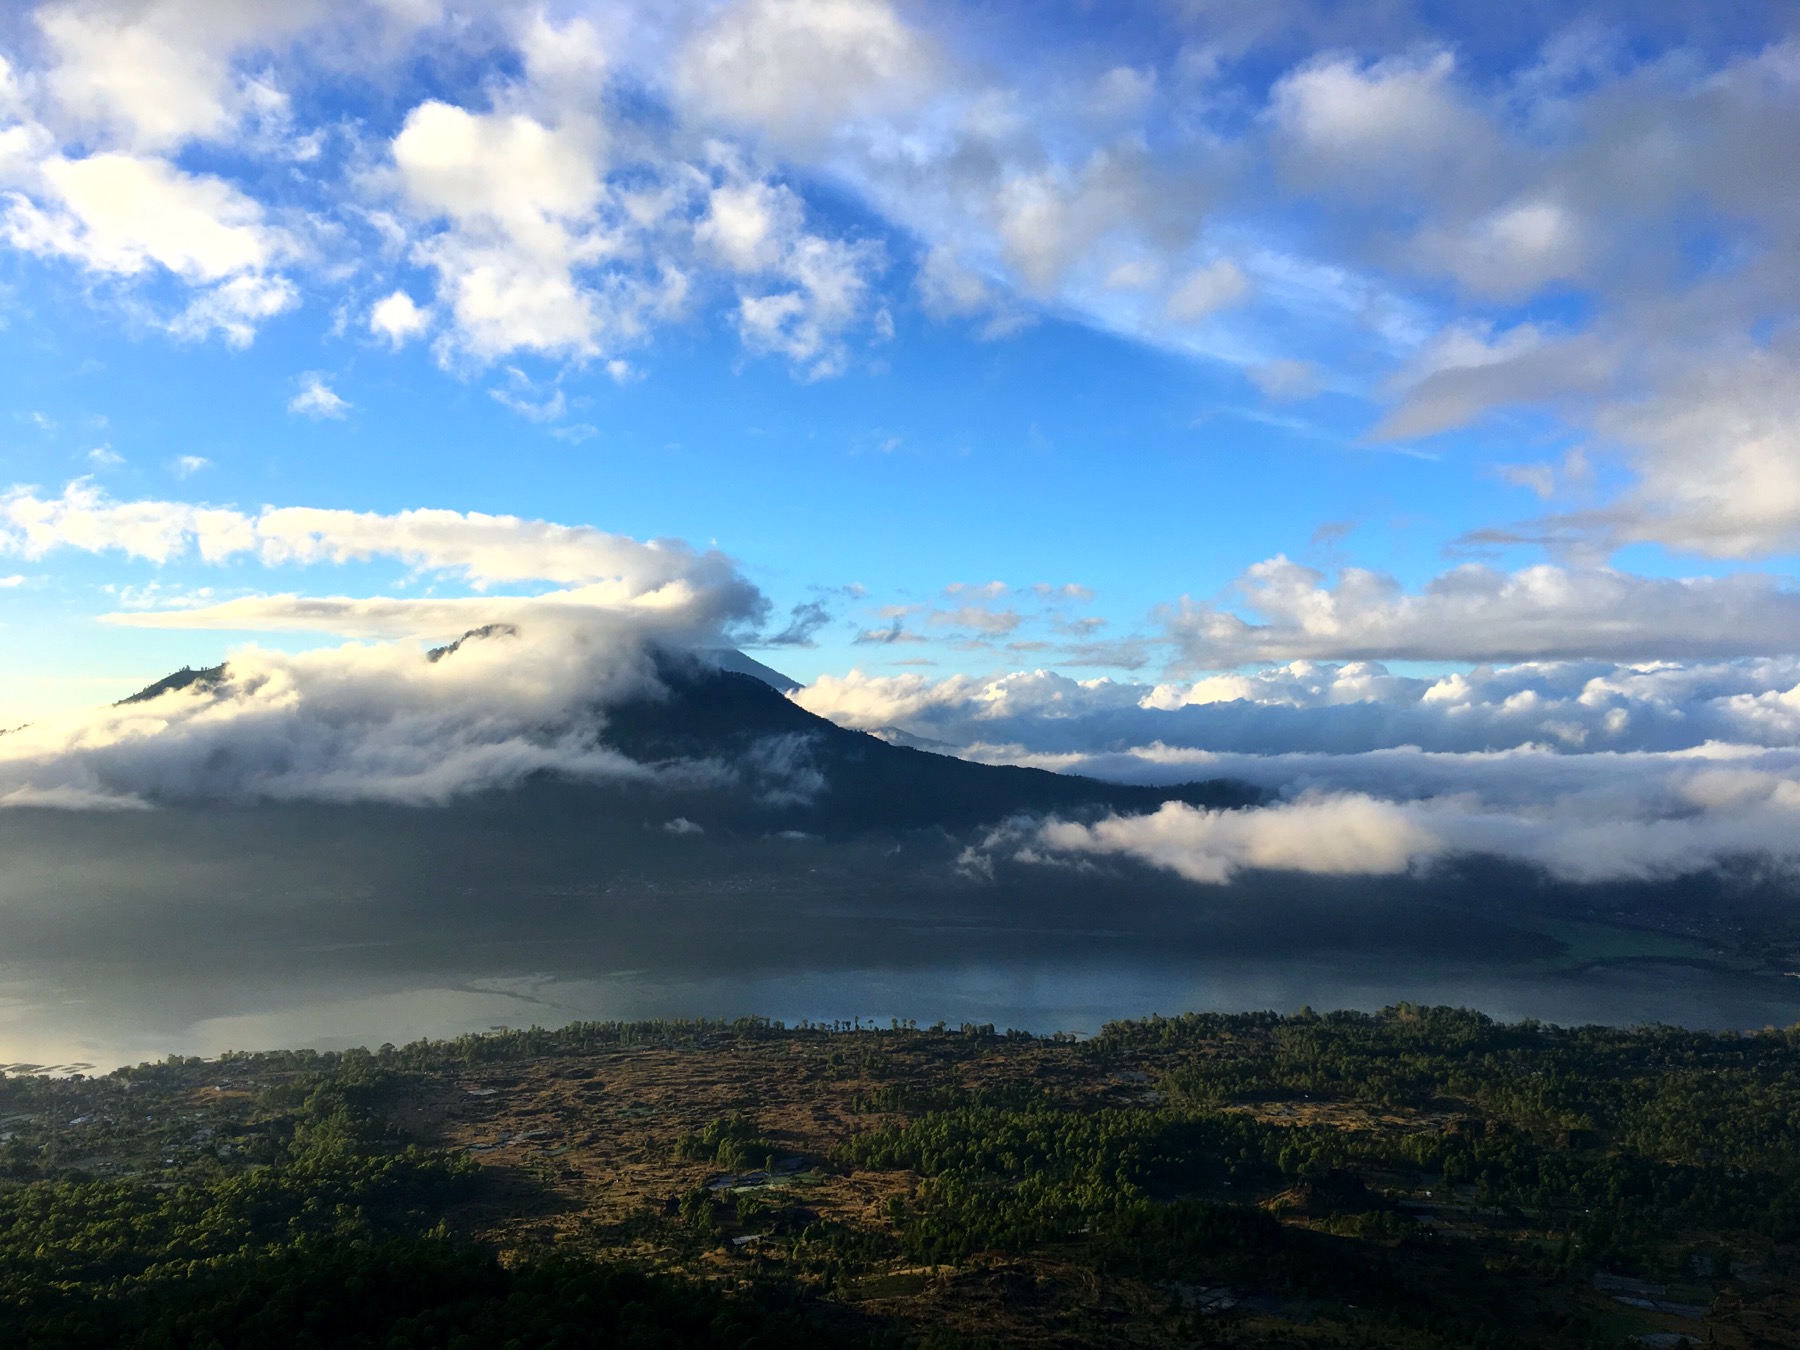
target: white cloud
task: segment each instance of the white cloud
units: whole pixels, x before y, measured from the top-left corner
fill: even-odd
[[[1142,68],[1115,66],[1094,81],[1085,103],[1089,115],[1104,120],[1134,120],[1148,111],[1156,95],[1159,82],[1155,67]]]
[[[1330,587],[1322,573],[1279,556],[1249,568],[1236,584],[1245,606],[1262,621],[1251,621],[1209,602],[1183,601],[1168,613],[1167,628],[1182,661],[1194,668],[1218,669],[1250,662],[1307,658],[1484,661],[1593,657],[1628,660],[1781,654],[1800,648],[1800,594],[1776,578],[1745,573],[1719,578],[1653,578],[1607,569],[1539,565],[1508,573],[1474,563],[1453,569],[1410,594],[1389,577],[1362,569],[1344,568]]]
[[[598,105],[610,62],[609,52],[600,32],[587,18],[575,17],[558,27],[541,8],[532,11],[515,37],[533,96],[555,110]]]
[[[1489,855],[1532,864],[1563,880],[1582,882],[1681,876],[1747,858],[1791,869],[1800,858],[1800,789],[1793,778],[1797,759],[1791,754],[1755,760],[1651,757],[1606,765],[1605,774],[1570,783],[1548,763],[1530,803],[1491,801],[1472,788],[1423,799],[1393,800],[1356,791],[1310,791],[1291,801],[1243,811],[1204,811],[1174,801],[1145,816],[1113,816],[1091,825],[1052,821],[1027,831],[1014,827],[996,833],[986,844],[1025,862],[1070,855],[1125,855],[1201,883],[1220,884],[1246,868],[1346,875],[1394,875],[1458,855]]]
[[[26,585],[27,579],[24,575],[14,574],[0,577],[0,589],[14,589]]]
[[[944,594],[951,596],[965,596],[988,600],[997,599],[1007,594],[1010,589],[1006,583],[998,580],[994,580],[983,583],[952,582],[944,587]]]
[[[741,586],[710,587],[681,581],[647,592],[615,580],[527,595],[489,595],[436,598],[317,596],[290,593],[247,596],[211,604],[169,606],[159,609],[122,611],[102,616],[104,622],[128,628],[241,632],[312,632],[374,639],[419,638],[444,639],[496,622],[542,629],[552,624],[600,626],[604,622],[628,618],[643,637],[655,636],[674,645],[723,641],[723,627],[744,617],[751,598]]]
[[[368,320],[369,332],[383,338],[393,347],[397,349],[427,330],[430,324],[429,312],[417,305],[404,290],[396,290],[376,303],[371,309]]]
[[[210,466],[211,461],[204,457],[193,455],[185,455],[177,458],[172,464],[171,469],[178,478],[185,479]]]
[[[229,344],[240,347],[249,346],[262,323],[297,306],[300,299],[296,287],[283,276],[244,275],[233,278],[197,295],[183,312],[168,323],[169,331],[180,337],[199,340],[216,331],[223,334]]]
[[[309,799],[437,804],[471,791],[507,786],[540,771],[587,780],[649,779],[653,772],[600,745],[601,704],[652,683],[642,644],[627,633],[553,627],[463,643],[452,656],[433,662],[417,644],[349,646],[294,655],[249,647],[234,651],[221,684],[166,693],[158,699],[40,721],[0,738],[0,803],[86,807],[200,799]]]
[[[939,58],[884,0],[749,0],[723,9],[693,37],[676,61],[674,85],[685,102],[706,115],[771,134],[790,144],[806,144],[831,133],[851,118],[910,109],[931,90]]]
[[[1529,489],[1542,500],[1546,500],[1555,494],[1556,477],[1553,465],[1540,464],[1505,464],[1495,466],[1494,471],[1498,477],[1512,485]]]
[[[323,375],[313,371],[300,377],[301,388],[286,405],[289,412],[317,419],[341,419],[352,406],[328,386]]]
[[[552,128],[522,113],[477,113],[433,99],[412,109],[391,148],[403,191],[416,211],[449,220],[451,228],[420,243],[416,257],[436,270],[462,344],[485,359],[522,349],[583,355],[596,353],[605,318],[598,297],[581,284],[576,271],[604,260],[612,247],[591,219],[600,202],[603,137],[598,123],[583,116]]]
[[[1192,323],[1215,311],[1237,303],[1248,293],[1249,284],[1241,270],[1228,260],[1221,259],[1194,270],[1171,293],[1165,305],[1166,316],[1178,323]]]
[[[6,219],[6,234],[12,245],[32,252],[70,257],[97,271],[133,276],[156,264],[192,283],[210,283],[262,270],[294,252],[291,240],[266,223],[262,207],[220,177],[186,173],[163,160],[109,151],[79,159],[52,157],[39,166],[50,210],[46,211],[22,195],[13,195]]]
[[[1612,512],[1600,515],[1599,523],[1621,539],[1650,540],[1712,556],[1743,558],[1800,548],[1800,356],[1793,351],[1751,350],[1682,371],[1647,399],[1605,407],[1594,420],[1599,433],[1627,447],[1642,481]]]
[[[1255,759],[1304,754],[1360,756],[1407,746],[1444,757],[1537,746],[1564,756],[1693,751],[1709,743],[1800,749],[1800,659],[1783,657],[1748,661],[1624,666],[1602,661],[1536,662],[1470,669],[1434,677],[1397,675],[1375,661],[1332,664],[1309,661],[1158,683],[1082,680],[1045,670],[976,677],[825,675],[792,696],[806,708],[846,725],[864,729],[892,726],[987,757],[1046,757],[1045,765],[1106,776],[1175,782],[1208,755]],[[1226,771],[1265,777],[1241,764]],[[1181,754],[1199,757],[1182,768]],[[1313,770],[1286,769],[1290,778]]]
[[[1058,821],[1041,826],[1034,842],[1052,853],[1129,854],[1198,882],[1219,884],[1246,868],[1289,870],[1322,874],[1389,875],[1406,871],[1414,860],[1443,849],[1442,843],[1399,806],[1360,795],[1302,799],[1268,808],[1214,812],[1171,801],[1149,815],[1107,818],[1093,825]]]
[[[1014,632],[1023,621],[1023,615],[1012,609],[994,609],[981,605],[965,605],[953,609],[933,611],[928,621],[935,626],[968,628],[991,636],[1005,635]]]
[[[253,515],[233,509],[163,501],[115,502],[86,480],[71,484],[59,498],[43,498],[27,488],[0,494],[0,551],[35,559],[65,548],[97,553],[113,552],[158,563],[195,555],[211,564],[246,554],[271,567],[355,563],[387,558],[416,569],[445,572],[478,587],[535,580],[594,587],[583,600],[646,609],[676,609],[698,603],[708,612],[736,619],[760,613],[761,596],[717,550],[698,551],[674,540],[639,541],[595,529],[505,516],[423,509],[387,514],[298,507],[268,507]]]
[[[1421,186],[1440,191],[1470,176],[1495,173],[1502,155],[1488,125],[1455,84],[1456,60],[1450,51],[1441,49],[1365,62],[1348,55],[1328,54],[1309,60],[1280,79],[1271,90],[1267,115],[1277,134],[1276,154],[1300,184],[1365,199]]]
[[[1550,283],[1577,279],[1592,260],[1584,222],[1572,210],[1539,196],[1504,204],[1465,226],[1426,228],[1417,246],[1475,295],[1505,299],[1523,299]]]
[[[821,378],[841,373],[850,358],[843,334],[863,316],[872,276],[883,264],[883,249],[874,241],[845,242],[808,234],[797,240],[783,262],[783,273],[797,283],[792,289],[740,297],[736,320],[742,342],[752,353],[778,355],[788,359],[805,378]]]
[[[316,17],[320,8],[309,0],[285,6],[223,6],[186,0],[149,0],[136,6],[45,4],[34,15],[53,58],[44,82],[61,113],[100,129],[139,149],[167,150],[193,139],[221,139],[258,103],[258,87],[231,71],[231,48],[250,40],[269,40]]]
[[[1198,212],[1184,211],[1174,184],[1157,182],[1155,169],[1140,146],[1128,141],[1096,149],[1078,165],[1011,169],[992,189],[991,209],[1001,251],[1027,291],[1044,297],[1060,291],[1110,246],[1163,225],[1165,216],[1196,216]],[[1228,263],[1211,275],[1209,299],[1233,289]],[[1105,291],[1118,266],[1099,267],[1098,289]],[[1191,297],[1177,308],[1186,313]],[[1215,298],[1213,307],[1227,301]],[[1191,229],[1197,219],[1184,222]]]
[[[1382,436],[1429,436],[1519,404],[1615,450],[1640,482],[1557,528],[1604,544],[1643,539],[1722,557],[1754,557],[1792,547],[1793,447],[1782,437],[1793,358],[1778,339],[1800,282],[1792,236],[1800,183],[1766,168],[1800,156],[1800,67],[1792,38],[1752,26],[1729,49],[1697,39],[1680,51],[1543,30],[1544,48],[1513,66],[1474,51],[1459,20],[1403,15],[1354,33],[1314,18],[1284,31],[1234,15],[1204,41],[1159,63],[1100,38],[1077,52],[998,12],[986,47],[953,15],[870,0],[787,0],[618,10],[560,21],[539,7],[506,5],[471,23],[433,3],[221,5],[195,0],[39,4],[0,71],[0,236],[15,249],[72,262],[125,292],[123,310],[189,338],[218,334],[238,345],[319,288],[367,305],[369,332],[397,348],[430,329],[447,365],[532,352],[607,366],[673,319],[719,307],[751,351],[783,358],[807,379],[849,369],[858,327],[879,341],[892,329],[891,297],[879,294],[885,234],[922,258],[915,284],[928,315],[969,319],[989,338],[1018,330],[1035,307],[1242,369],[1272,398],[1324,389],[1372,401]],[[309,84],[326,69],[396,90],[402,125],[297,125],[318,103]],[[819,183],[878,220],[837,238],[805,204]],[[445,71],[485,71],[477,91],[453,73],[428,86],[411,78],[423,24]],[[393,290],[402,261],[434,274],[431,297]],[[382,230],[387,251],[354,249],[345,220]],[[193,292],[170,305],[154,288],[170,277]],[[1232,72],[1281,69],[1265,92]],[[384,139],[392,164],[369,170]]]
[[[1031,323],[1031,316],[1008,295],[1005,287],[965,265],[951,249],[939,246],[926,253],[917,273],[916,284],[922,306],[929,317],[942,321],[953,318],[981,319],[980,336],[991,339],[1009,336]]]
[[[567,412],[567,400],[562,390],[556,389],[549,397],[535,400],[501,387],[489,389],[490,396],[512,411],[532,421],[549,422],[561,419]]]
[[[1306,399],[1319,392],[1321,385],[1320,371],[1314,363],[1287,358],[1277,358],[1250,368],[1247,372],[1253,384],[1268,398],[1285,401]]]
[[[418,206],[461,223],[497,230],[529,250],[534,247],[556,254],[568,248],[567,224],[590,214],[599,199],[601,186],[599,157],[603,143],[598,124],[583,120],[554,129],[520,113],[477,113],[434,99],[412,109],[391,148],[407,196]]]
[[[752,273],[774,269],[791,248],[802,227],[803,209],[798,197],[787,188],[758,181],[721,184],[709,194],[707,214],[695,225],[695,240],[734,272]]]
[[[1428,436],[1466,425],[1496,405],[1552,399],[1601,391],[1613,380],[1620,364],[1620,353],[1589,335],[1554,334],[1528,322],[1495,334],[1486,324],[1454,323],[1434,336],[1394,378],[1393,386],[1400,400],[1374,430],[1376,439]]]

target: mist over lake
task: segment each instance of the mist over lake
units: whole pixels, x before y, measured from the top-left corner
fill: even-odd
[[[14,917],[0,971],[0,1024],[12,1062],[96,1066],[231,1049],[395,1043],[507,1027],[608,1019],[762,1016],[788,1021],[940,1021],[1091,1034],[1107,1021],[1188,1010],[1377,1008],[1403,1001],[1470,1006],[1504,1018],[1747,1029],[1800,1022],[1800,982],[1722,942],[1735,924],[1773,922],[1781,899],[1724,876],[1615,888],[1557,886],[1493,865],[1378,881],[1266,873],[1207,888],[1127,860],[1068,870],[1016,865],[974,875],[956,866],[965,844],[938,831],[903,831],[852,840],[666,831],[654,816],[523,830],[514,802],[446,809],[303,806],[109,813],[0,813],[0,845],[15,862],[0,880],[0,897]],[[1670,905],[1714,923],[1695,937],[1654,928]]]

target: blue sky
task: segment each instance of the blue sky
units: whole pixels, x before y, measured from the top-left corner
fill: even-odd
[[[191,540],[145,553],[121,522],[194,507],[486,513],[722,550],[764,599],[702,636],[742,640],[795,676],[995,676],[1038,669],[1151,684],[1337,657],[1438,673],[1521,660],[1727,660],[1781,655],[1800,637],[1791,575],[1800,525],[1799,189],[1780,167],[1800,159],[1800,43],[1785,7],[1405,5],[960,6],[848,0],[632,5],[312,1],[276,7],[145,0],[15,7],[0,27],[1,334],[0,723],[111,699],[177,663],[213,661],[247,640],[294,649],[355,639],[440,639],[443,611],[372,627],[294,624],[305,597],[530,596],[558,578],[475,576],[452,547],[424,559],[396,536],[344,562],[289,563],[252,548],[209,561]],[[1246,571],[1281,557],[1312,572],[1247,595]],[[27,518],[73,491],[83,504],[28,532]],[[1340,568],[1386,577],[1345,588]],[[1696,637],[1691,615],[1728,615]]]

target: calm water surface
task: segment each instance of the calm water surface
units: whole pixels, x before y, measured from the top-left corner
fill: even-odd
[[[1402,1000],[1476,1007],[1499,1018],[1747,1029],[1800,1022],[1800,980],[1734,975],[1676,964],[1636,963],[1569,972],[1386,960],[1368,956],[1242,956],[1161,960],[1104,950],[1058,959],[974,952],[942,963],[795,969],[790,962],[738,970],[571,969],[567,952],[533,952],[529,944],[473,953],[434,968],[419,956],[369,948],[301,953],[277,969],[223,962],[204,969],[157,963],[67,961],[0,964],[0,1062],[101,1070],[175,1053],[214,1056],[226,1050],[367,1045],[531,1025],[556,1026],[576,1020],[762,1015],[788,1021],[916,1019],[1088,1034],[1115,1019],[1198,1010],[1376,1008]]]

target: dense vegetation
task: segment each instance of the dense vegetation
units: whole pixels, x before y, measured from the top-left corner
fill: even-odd
[[[0,1193],[0,1345],[48,1350],[267,1347],[271,1350],[412,1350],[492,1347],[730,1347],[870,1343],[865,1335],[822,1323],[791,1288],[764,1285],[732,1297],[701,1284],[590,1259],[546,1255],[506,1267],[478,1246],[452,1239],[437,1216],[446,1204],[475,1187],[481,1168],[466,1159],[395,1144],[369,1105],[389,1085],[386,1076],[358,1066],[288,1082],[281,1093],[295,1108],[269,1122],[278,1134],[274,1161],[199,1185],[125,1180],[45,1179]]]
[[[1069,1343],[1601,1347],[1653,1332],[1717,1345],[1790,1344],[1800,1290],[1800,1029],[1745,1035],[1502,1024],[1468,1011],[1402,1006],[1377,1014],[1191,1016],[1116,1024],[1089,1041],[907,1026],[783,1028],[770,1022],[590,1024],[336,1055],[298,1052],[144,1066],[90,1082],[0,1079],[1,1169],[0,1344],[28,1346],[493,1346],[877,1344],[957,1339],[927,1308],[966,1303],[961,1332]],[[505,1069],[519,1082],[568,1080],[583,1103],[620,1090],[579,1065],[630,1066],[643,1053],[744,1074],[728,1109],[602,1144],[670,1182],[667,1199],[580,1230],[581,1242],[500,1240],[463,1216],[494,1174],[467,1151],[419,1147],[391,1124],[395,1104],[446,1078]],[[196,1132],[194,1084],[232,1074],[259,1086]],[[836,1102],[846,1127],[810,1135],[766,1114],[785,1082],[816,1121]],[[88,1169],[79,1155],[118,1158],[129,1139],[148,1140],[134,1164]],[[621,1099],[615,1119],[647,1121],[656,1113]],[[558,1174],[531,1172],[549,1196]]]

